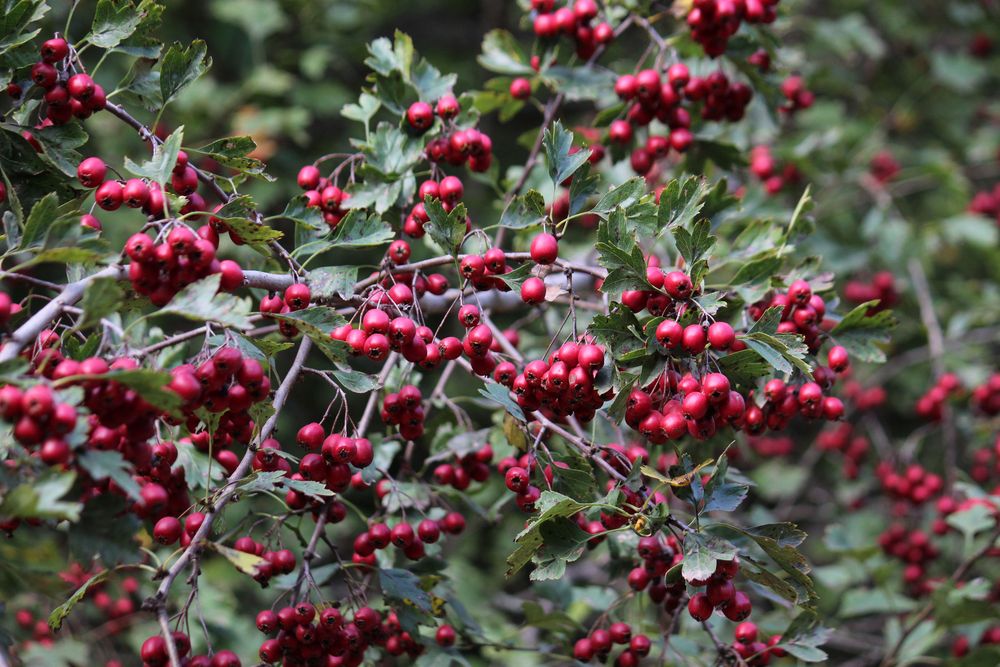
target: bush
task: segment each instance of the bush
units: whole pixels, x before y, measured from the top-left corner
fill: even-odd
[[[1000,111],[988,93],[997,85],[997,3],[704,0],[674,3],[526,0],[516,3],[291,2],[111,0],[49,7],[45,0],[0,2],[0,66],[10,80],[0,110],[0,210],[3,224],[0,365],[0,546],[0,665],[111,665],[612,664],[1000,664],[1000,498],[999,252]]]

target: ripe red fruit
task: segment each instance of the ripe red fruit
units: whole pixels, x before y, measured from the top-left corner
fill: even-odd
[[[792,282],[788,289],[788,296],[796,305],[807,305],[812,295],[810,285],[805,280],[799,279]]]
[[[676,299],[687,299],[691,294],[693,290],[692,281],[688,275],[680,271],[671,271],[664,276],[664,289],[670,296]]]
[[[700,622],[707,620],[711,615],[714,609],[706,593],[700,592],[692,596],[688,602],[688,611],[692,618]]]
[[[173,544],[180,539],[182,532],[182,526],[180,521],[175,517],[168,516],[160,519],[154,527],[153,536],[158,543],[165,546]]]
[[[452,626],[445,624],[438,628],[435,635],[435,639],[438,644],[443,647],[449,647],[455,644],[456,638],[456,632]]]
[[[846,349],[841,346],[834,346],[828,350],[827,359],[829,367],[834,371],[838,373],[846,371],[849,366],[849,355]]]
[[[221,276],[220,283],[220,289],[227,291],[231,291],[242,285],[244,281],[244,275],[242,269],[235,261],[229,260],[223,260],[220,264],[220,272]]]
[[[704,351],[706,343],[706,335],[704,330],[700,324],[691,324],[684,328],[682,339],[682,347],[685,352],[694,355],[700,354]]]
[[[308,307],[311,297],[311,292],[308,286],[303,283],[294,283],[285,289],[284,296],[284,301],[292,311],[302,310]]]
[[[67,82],[67,88],[71,96],[76,99],[82,101],[88,100],[95,93],[95,84],[91,77],[86,74],[80,73],[71,76]]]
[[[684,329],[677,321],[671,320],[664,320],[657,326],[656,333],[657,341],[662,345],[668,349],[674,349],[680,344],[684,333]]]
[[[631,142],[633,133],[631,124],[625,120],[618,119],[612,122],[609,128],[608,138],[612,143],[623,144],[627,144]]]
[[[545,299],[546,289],[544,281],[537,277],[530,277],[521,285],[521,297],[524,302],[528,304],[534,305],[542,303]]]
[[[548,265],[556,261],[558,254],[558,241],[554,236],[548,233],[542,233],[533,238],[530,248],[530,254],[532,258],[537,264]]]
[[[445,120],[451,119],[459,113],[460,109],[459,103],[455,97],[449,94],[443,96],[437,101],[436,108],[436,112],[438,116]]]
[[[714,349],[725,350],[729,349],[735,341],[735,333],[731,325],[725,322],[715,322],[709,326],[707,334],[709,343]]]
[[[723,607],[723,612],[727,619],[734,622],[742,621],[749,617],[752,611],[752,605],[748,596],[743,591],[737,591],[730,602]]]
[[[510,94],[514,99],[523,100],[528,99],[531,95],[532,90],[530,81],[528,79],[521,77],[517,77],[511,83],[509,89]]]
[[[49,64],[53,64],[66,58],[69,52],[68,44],[65,39],[59,38],[53,38],[43,42],[40,50],[40,54],[44,62]]]
[[[575,659],[584,662],[588,662],[592,660],[595,652],[590,639],[588,638],[581,638],[575,642],[573,653]]]
[[[424,102],[417,102],[411,104],[406,113],[407,121],[412,128],[421,133],[429,129],[433,122],[434,112],[430,105]]]
[[[297,184],[304,190],[315,190],[318,186],[322,177],[318,168],[313,165],[305,165],[299,171],[297,177]]]
[[[96,157],[85,158],[78,166],[77,171],[77,177],[82,186],[89,188],[97,188],[104,180],[108,169],[102,159]]]
[[[461,180],[454,176],[446,176],[439,182],[438,189],[439,195],[442,201],[454,204],[461,200],[464,194],[464,187]]]
[[[123,187],[118,181],[106,181],[95,191],[95,201],[102,209],[111,211],[116,210],[120,207],[123,201]]]

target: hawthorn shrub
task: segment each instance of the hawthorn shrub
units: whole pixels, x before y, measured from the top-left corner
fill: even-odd
[[[0,66],[8,80],[1,118],[0,523],[0,665],[109,666],[612,664],[1000,664],[1000,438],[998,188],[997,5],[990,0],[941,3],[700,0],[673,3],[540,0],[415,10],[435,25],[396,17],[390,4],[213,1],[207,26],[156,0],[79,3],[2,0]],[[474,68],[462,43],[442,45],[440,18],[454,34],[479,33],[490,18]],[[213,75],[211,53],[238,71],[243,49],[253,53],[246,84]],[[200,41],[160,43],[180,30],[216,34],[231,50]],[[334,72],[363,48],[363,81]]]

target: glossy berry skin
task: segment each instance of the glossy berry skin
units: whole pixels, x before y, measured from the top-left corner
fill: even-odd
[[[735,332],[730,324],[723,322],[715,322],[709,326],[707,334],[709,343],[713,349],[722,350],[726,350],[730,348],[735,341]]]
[[[168,516],[160,519],[154,527],[153,536],[157,543],[166,546],[173,544],[180,539],[182,532],[182,526],[180,521],[175,517]]]
[[[730,602],[723,607],[723,612],[727,619],[734,622],[739,622],[744,620],[749,617],[752,611],[752,605],[748,596],[743,591],[737,591]]]
[[[452,626],[445,624],[438,628],[435,634],[435,640],[439,646],[446,647],[454,646],[456,639],[456,634],[454,629]]]
[[[541,304],[545,300],[546,288],[544,283],[539,277],[530,277],[521,285],[521,298],[525,303],[533,305]]]
[[[688,602],[688,609],[689,613],[694,620],[701,622],[707,620],[711,615],[714,609],[706,593],[700,592],[692,596]]]
[[[98,157],[85,158],[78,166],[77,171],[77,177],[82,186],[89,188],[95,188],[103,183],[107,172],[106,164]]]
[[[841,373],[847,370],[850,364],[848,351],[842,346],[835,346],[829,349],[827,356],[828,365],[834,372]]]
[[[284,301],[292,311],[302,310],[308,307],[311,299],[311,292],[308,286],[303,283],[293,283],[284,291]]]
[[[434,116],[434,112],[430,105],[424,102],[415,102],[407,109],[406,116],[408,124],[415,130],[421,133],[426,131],[433,124]]]
[[[532,260],[539,264],[546,265],[554,263],[558,256],[558,242],[554,235],[546,233],[540,233],[532,241],[530,248],[530,253]]]
[[[691,294],[693,290],[693,286],[690,277],[685,273],[678,271],[674,271],[667,273],[664,277],[664,289],[670,296],[676,299],[687,299]]]
[[[68,44],[65,39],[59,38],[53,38],[43,42],[40,50],[40,54],[44,62],[50,64],[56,63],[66,58],[69,52]]]
[[[514,99],[521,100],[528,99],[531,95],[531,84],[529,80],[522,77],[514,79],[511,83],[509,89],[510,94]]]

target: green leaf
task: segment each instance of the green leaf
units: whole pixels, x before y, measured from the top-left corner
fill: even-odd
[[[421,59],[412,67],[410,82],[420,100],[436,100],[451,92],[457,82],[457,75],[452,73],[444,74],[425,59]]]
[[[366,158],[366,166],[373,169],[386,178],[393,179],[398,178],[411,169],[418,163],[423,154],[423,141],[406,133],[398,127],[384,121],[379,123],[376,129],[367,140],[359,145]]]
[[[675,227],[687,228],[703,208],[703,200],[707,191],[707,182],[703,177],[693,176],[688,176],[683,179],[674,179],[669,182],[660,193],[658,212],[658,222],[661,231]]]
[[[168,48],[161,61],[160,72],[160,90],[162,102],[167,105],[181,89],[201,76],[211,65],[212,60],[207,55],[207,44],[201,39],[192,42],[187,48],[176,42]]]
[[[88,474],[94,480],[110,479],[132,499],[137,502],[141,500],[141,490],[138,483],[132,478],[132,465],[124,459],[121,453],[115,450],[103,450],[89,449],[77,456],[77,462]]]
[[[428,614],[433,612],[433,606],[431,597],[421,586],[419,577],[410,571],[399,569],[380,569],[378,574],[380,587],[384,596],[408,606],[413,606]]]
[[[220,139],[205,146],[188,150],[206,155],[220,164],[224,166],[245,174],[262,177],[269,181],[274,179],[265,173],[265,164],[258,159],[247,156],[257,148],[256,142],[249,136],[237,136]]]
[[[99,554],[103,563],[107,566],[112,566],[118,563],[133,563],[139,561],[140,556],[135,536],[141,526],[139,520],[129,511],[132,501],[114,494],[105,494],[89,500],[84,506],[80,520],[67,535],[69,551],[72,558],[82,563],[90,562],[95,554]]]
[[[816,598],[815,586],[809,576],[810,568],[805,556],[796,547],[804,541],[806,534],[793,524],[789,523],[759,525],[753,528],[745,529],[733,526],[728,527],[750,538],[788,575],[799,593],[798,605],[812,605]]]
[[[883,363],[886,359],[885,351],[879,346],[888,344],[890,340],[890,333],[897,323],[891,311],[883,310],[868,316],[868,310],[877,304],[876,300],[858,305],[849,313],[830,331],[830,335],[837,343],[845,348],[853,358],[866,362]]]
[[[378,215],[370,215],[361,209],[352,209],[340,222],[331,234],[330,243],[334,248],[349,248],[378,246],[391,241],[395,235],[390,225],[382,220]]]
[[[367,129],[370,120],[378,113],[381,103],[377,97],[367,92],[362,92],[357,103],[346,104],[341,110],[341,114],[346,118],[363,123]]]
[[[677,226],[673,228],[673,233],[678,250],[688,266],[692,266],[700,259],[707,256],[716,243],[716,238],[710,234],[710,222],[706,219],[701,219],[691,224],[690,231],[684,226]]]
[[[838,614],[842,619],[879,614],[899,614],[911,611],[916,608],[917,604],[914,600],[897,593],[882,589],[851,589],[846,591],[841,601]]]
[[[569,130],[564,129],[559,121],[554,121],[551,126],[545,130],[543,137],[543,145],[551,178],[557,185],[562,183],[571,176],[587,162],[591,151],[587,149],[583,149],[571,154],[573,135]]]
[[[545,542],[540,528],[547,523],[570,516],[590,506],[556,492],[545,490],[535,505],[540,514],[514,539],[518,547],[507,559],[508,569],[506,575],[511,577],[528,563]]]
[[[813,206],[813,201],[810,195],[810,186],[807,186],[800,198],[792,214],[787,231],[784,238],[786,242],[793,237],[793,235],[797,229],[805,214],[812,210]]]
[[[688,581],[708,579],[715,572],[717,560],[731,560],[738,554],[738,549],[728,541],[701,533],[690,533],[684,536],[683,549],[684,556],[683,560],[682,573],[683,578]]]
[[[121,306],[124,300],[125,293],[114,278],[103,278],[91,281],[84,293],[81,304],[84,313],[78,324],[78,328],[82,329],[99,324],[101,319],[116,312]]]
[[[801,336],[790,334],[766,334],[762,332],[754,332],[739,337],[743,342],[776,370],[782,373],[791,373],[794,367],[808,375],[813,372],[805,358],[808,351]]]
[[[449,212],[445,211],[440,200],[427,196],[424,201],[429,220],[424,226],[431,238],[446,252],[456,255],[466,235],[466,226],[467,212],[464,204],[458,204]]]
[[[349,392],[360,394],[365,394],[375,390],[378,385],[375,376],[351,369],[346,370],[336,369],[331,371],[340,384]]]
[[[607,315],[599,314],[594,317],[587,330],[598,342],[605,345],[614,359],[620,359],[626,355],[645,348],[645,339],[640,335],[641,325],[633,312],[620,304],[614,302],[611,307],[611,312]]]
[[[514,229],[523,229],[533,227],[543,222],[546,217],[544,197],[536,190],[532,189],[523,195],[515,197],[505,209],[500,220],[500,226]]]
[[[544,71],[544,78],[569,101],[592,101],[606,95],[607,91],[612,90],[617,78],[613,71],[604,68],[589,66],[574,67],[554,66]]]
[[[0,503],[0,515],[8,518],[68,520],[74,522],[79,520],[82,507],[81,503],[61,500],[71,489],[76,478],[75,472],[62,473],[49,471],[33,481],[21,484],[13,488],[5,495]]]
[[[489,381],[485,381],[485,388],[479,389],[479,394],[503,407],[514,417],[522,422],[526,421],[526,417],[521,407],[511,398],[509,389],[495,382]]]
[[[726,481],[728,470],[728,458],[725,451],[717,457],[716,466],[704,489],[704,502],[701,509],[703,512],[714,511],[722,511],[731,512],[737,509],[749,493],[749,485]]]
[[[162,14],[165,7],[156,0],[142,0],[136,8],[132,10],[139,18],[138,24],[133,33],[122,40],[111,50],[124,53],[137,58],[158,58],[162,44],[155,37],[159,30]]]
[[[511,75],[532,75],[533,71],[523,50],[513,35],[505,30],[493,29],[485,35],[482,42],[482,52],[477,58],[477,62],[484,68],[495,73]]]
[[[996,525],[995,515],[998,508],[992,508],[980,504],[976,504],[964,510],[957,511],[947,516],[945,520],[947,524],[962,533],[967,543],[970,543],[976,534],[989,530]]]
[[[309,285],[313,298],[319,300],[331,299],[335,297],[342,299],[350,299],[355,293],[354,287],[358,276],[359,266],[334,266],[332,267],[321,267],[308,272],[304,281]]]
[[[286,322],[294,326],[305,335],[334,363],[343,363],[347,357],[348,346],[345,342],[333,339],[329,336],[333,330],[345,324],[346,320],[343,316],[337,313],[335,309],[324,306],[315,306],[303,310],[273,315],[274,319]]]
[[[87,37],[88,41],[98,47],[105,49],[110,49],[116,46],[123,40],[132,35],[141,23],[143,16],[130,0],[99,0],[90,33]]]
[[[782,635],[782,642],[778,645],[803,662],[821,662],[828,659],[827,654],[818,648],[826,643],[832,634],[832,630],[819,625],[815,614],[807,611],[799,615]]]
[[[57,214],[58,200],[55,193],[49,193],[34,204],[24,225],[21,241],[20,249],[25,250],[35,247],[43,240]]]
[[[175,166],[182,141],[184,127],[180,126],[163,141],[155,146],[151,157],[141,165],[137,165],[128,157],[123,158],[125,169],[138,177],[147,178],[163,186],[170,182],[172,170]]]
[[[171,381],[171,376],[168,372],[141,368],[128,370],[113,370],[98,376],[83,376],[103,379],[124,385],[134,390],[149,404],[160,410],[171,411],[180,406],[180,397],[175,393],[165,388]]]
[[[256,577],[261,568],[267,561],[263,558],[254,554],[246,553],[233,548],[228,547],[212,541],[208,541],[203,545],[207,548],[223,556],[239,571],[252,577]]]
[[[49,628],[54,632],[59,631],[62,626],[63,622],[76,604],[83,600],[92,588],[101,584],[109,577],[113,570],[105,569],[92,576],[84,583],[61,605],[55,608],[50,614],[48,620]]]
[[[282,238],[284,233],[265,224],[260,224],[245,218],[224,218],[217,215],[216,217],[223,222],[230,231],[238,236],[242,241],[251,246],[265,256],[271,256],[266,244]]]
[[[613,211],[620,208],[629,208],[647,194],[645,179],[641,177],[634,177],[611,189],[600,198],[593,208],[593,212],[605,217]]]
[[[611,294],[627,290],[636,290],[651,289],[646,277],[646,260],[640,247],[636,244],[634,236],[618,235],[618,231],[625,227],[625,211],[617,208],[606,221],[602,220],[598,229],[598,241],[595,246],[598,253],[598,263],[609,271],[602,285],[602,292]]]
[[[218,293],[221,274],[212,274],[187,286],[175,295],[168,304],[154,314],[160,316],[168,314],[178,315],[195,321],[214,322],[240,329],[250,329],[253,323],[247,318],[252,309],[250,300],[236,297],[226,293]]]
[[[521,265],[507,273],[496,276],[505,283],[512,289],[519,290],[521,286],[532,274],[532,266],[528,263],[522,263]]]
[[[368,45],[369,56],[364,62],[370,68],[384,76],[388,76],[395,72],[400,74],[408,82],[414,58],[414,48],[411,38],[397,29],[392,42],[384,37],[376,39]]]
[[[322,210],[318,207],[311,207],[307,205],[308,199],[305,194],[294,197],[290,200],[283,212],[275,217],[286,219],[314,230],[325,229],[328,227],[324,220]]]
[[[76,177],[76,167],[83,158],[75,149],[86,144],[89,138],[80,123],[68,123],[63,125],[46,127],[33,131],[35,137],[42,147],[43,153],[63,174],[72,177]]]

